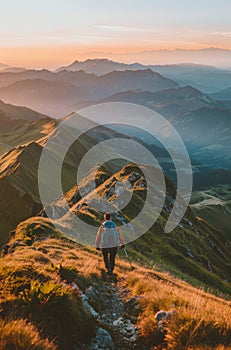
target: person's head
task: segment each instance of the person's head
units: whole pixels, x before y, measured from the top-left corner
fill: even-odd
[[[112,215],[109,213],[105,213],[104,216],[104,221],[112,220]]]

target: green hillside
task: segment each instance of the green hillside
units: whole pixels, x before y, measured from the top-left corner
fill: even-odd
[[[212,186],[209,188],[204,190],[193,192],[191,202],[191,207],[195,214],[202,218],[215,228],[221,231],[225,235],[227,239],[231,240],[231,229],[230,231],[231,223],[231,187],[228,185],[220,185],[216,186]]]
[[[4,256],[0,261],[0,348],[6,349],[10,346],[21,350],[36,349],[67,350],[93,350],[101,348],[103,333],[110,350],[142,349],[146,350],[165,349],[167,344],[169,349],[221,350],[230,348],[230,303],[228,299],[231,294],[230,265],[230,243],[222,233],[195,216],[189,207],[181,222],[171,233],[166,234],[164,229],[174,203],[176,191],[171,181],[165,178],[166,192],[164,206],[156,223],[140,238],[126,246],[134,268],[131,272],[129,263],[125,261],[123,251],[119,252],[115,276],[110,281],[104,272],[102,258],[92,247],[79,245],[78,238],[87,238],[88,232],[79,232],[71,217],[70,212],[95,227],[92,245],[103,214],[92,205],[97,197],[107,198],[113,209],[117,195],[117,184],[124,184],[124,192],[130,195],[131,200],[123,210],[117,212],[114,218],[119,227],[129,222],[143,209],[147,194],[147,186],[144,173],[148,173],[153,180],[148,189],[158,205],[163,195],[159,189],[159,170],[143,166],[139,168],[134,164],[127,164],[121,159],[115,159],[99,168],[94,168],[76,187],[76,174],[78,165],[84,154],[98,142],[120,134],[102,127],[91,131],[73,143],[64,160],[62,172],[62,180],[65,198],[59,198],[46,209],[56,217],[55,228],[47,218],[40,201],[38,186],[38,167],[41,153],[48,137],[52,132],[55,149],[52,155],[51,167],[59,162],[59,152],[65,144],[65,139],[56,138],[60,131],[50,119],[29,123],[23,138],[34,137],[36,141],[15,147],[0,157],[0,194],[3,199],[0,205],[1,243],[7,242],[11,230],[11,239],[3,250]],[[175,310],[174,317],[164,324],[164,331],[160,332],[155,314],[162,309]],[[153,216],[156,210],[155,206],[147,206],[146,218]],[[62,209],[66,200],[70,209],[67,213]],[[46,181],[48,186],[52,186],[52,177]],[[69,129],[66,138],[76,131]],[[85,187],[85,195],[80,195]],[[56,213],[62,214],[58,219]]]
[[[122,250],[117,258],[116,275],[110,278],[105,276],[101,256],[92,248],[82,246],[68,239],[45,218],[35,217],[21,223],[16,229],[14,238],[10,241],[8,253],[0,261],[0,306],[1,312],[0,331],[0,345],[2,349],[39,350],[49,350],[100,349],[107,345],[107,349],[124,350],[141,350],[166,349],[181,350],[185,349],[200,350],[214,349],[219,350],[231,349],[231,333],[230,302],[224,298],[213,295],[201,289],[197,289],[154,266],[150,268],[146,267],[144,261],[141,265],[133,261],[133,268],[125,261]],[[155,314],[161,310],[172,310],[170,319],[165,321],[161,329]]]
[[[35,141],[42,144],[45,139],[53,132],[57,124],[56,121],[48,117],[40,119],[36,121],[28,121],[24,119],[19,119],[15,120],[10,118],[11,117],[6,117],[0,113],[0,155],[10,150],[15,147]]]
[[[13,123],[18,122],[17,126],[4,123],[6,129],[0,132],[0,141],[2,137],[6,141],[16,146],[4,154],[0,158],[0,191],[5,200],[0,203],[0,225],[1,229],[0,236],[0,245],[8,240],[10,231],[15,228],[18,223],[23,220],[38,213],[42,208],[38,186],[38,169],[41,153],[48,138],[52,133],[56,145],[50,166],[51,168],[59,163],[60,159],[60,152],[70,136],[75,135],[76,129],[69,129],[63,140],[59,140],[59,128],[57,128],[57,122],[49,118],[30,123],[18,121],[13,121]],[[72,145],[65,158],[62,169],[63,188],[66,192],[76,184],[76,177],[78,165],[85,153],[100,141],[109,139],[115,137],[125,137],[125,136],[103,127],[97,129],[93,129],[89,133],[84,135]],[[122,163],[115,160],[108,166],[108,170],[112,171],[117,168]],[[46,184],[48,188],[52,188],[53,176],[49,184],[49,178],[45,178]],[[109,146],[107,152],[111,152]],[[105,157],[102,152],[101,158]],[[79,119],[80,123],[85,121]]]
[[[163,231],[172,208],[175,196],[175,191],[174,187],[170,181],[166,179],[167,193],[163,209],[155,225],[143,236],[129,245],[129,251],[136,261],[141,261],[151,266],[156,263],[161,266],[167,267],[169,271],[175,273],[179,276],[184,278],[192,283],[221,290],[226,293],[231,292],[230,279],[230,244],[219,231],[217,231],[203,221],[196,218],[189,207],[181,222],[171,233],[167,234]],[[69,191],[65,195],[65,199],[60,199],[52,205],[53,208],[52,213],[65,213],[53,221],[72,238],[83,241],[85,233],[81,235],[71,216],[73,212],[82,220],[93,225],[99,225],[102,219],[102,214],[94,208],[94,202],[97,194],[102,198],[107,198],[112,204],[115,199],[115,187],[117,183],[124,183],[136,174],[135,180],[131,183],[131,187],[129,191],[133,192],[131,201],[123,210],[118,212],[115,216],[115,220],[119,226],[124,223],[129,223],[131,219],[137,215],[143,208],[146,196],[146,184],[143,175],[142,168],[136,168],[134,164],[129,164],[110,176],[104,168],[98,174],[96,183],[98,187],[94,190],[88,192],[82,199],[80,195],[82,186],[89,189],[94,180],[90,173],[83,183]],[[154,179],[158,177],[158,170],[149,167],[148,171],[152,173]],[[71,210],[66,213],[62,209],[66,200],[67,200]],[[154,181],[149,190],[156,196],[155,190],[158,184]],[[146,215],[154,215],[154,208],[148,208]]]

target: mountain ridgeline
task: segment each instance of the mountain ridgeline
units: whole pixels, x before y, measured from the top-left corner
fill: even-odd
[[[161,114],[170,121],[179,133],[188,148],[191,157],[203,164],[213,168],[226,169],[230,167],[230,144],[229,139],[231,104],[229,97],[230,72],[223,71],[214,67],[195,65],[146,66],[138,64],[127,65],[105,60],[88,60],[84,62],[76,62],[69,67],[64,67],[53,72],[48,70],[27,70],[19,72],[0,72],[0,97],[4,102],[22,105],[37,110],[41,113],[55,117],[62,117],[85,107],[100,103],[119,102],[126,102],[139,104],[152,109]],[[200,80],[207,82],[214,76],[213,88],[217,91],[202,89],[200,85]],[[219,83],[223,78],[224,84],[224,97],[220,97],[214,93],[221,89]],[[194,79],[199,79],[197,83],[193,83]]]
[[[230,303],[231,287],[230,194],[231,168],[230,136],[231,104],[228,87],[230,73],[209,66],[191,65],[145,66],[138,63],[129,65],[105,60],[89,60],[58,69],[54,72],[46,70],[31,70],[0,65],[0,211],[0,244],[2,251],[0,262],[0,348],[27,350],[94,350],[98,349],[139,350],[167,349],[218,350],[230,349],[231,340]],[[165,229],[174,206],[181,212],[185,204],[182,198],[176,204],[177,180],[175,165],[166,149],[153,137],[132,126],[107,124],[99,126],[76,113],[68,114],[79,108],[109,102],[122,102],[139,104],[163,115],[180,134],[190,154],[194,180],[191,204],[173,230],[167,234]],[[113,218],[124,236],[129,262],[123,250],[118,249],[115,273],[111,278],[105,274],[101,254],[95,250],[95,236],[103,218],[103,214],[109,207],[113,214]],[[114,149],[108,145],[96,155],[103,161],[94,165],[87,157],[83,166],[88,170],[82,179],[76,184],[79,165],[88,151],[101,142],[115,138],[124,138],[138,143],[152,153],[160,164],[161,169],[146,164],[138,165],[126,160],[122,152],[115,157]],[[44,173],[39,174],[41,155],[47,145],[50,160],[43,169]],[[54,184],[60,166],[62,195],[57,195]],[[71,139],[76,140],[69,146],[63,161],[61,154]],[[161,311],[168,315],[163,321],[158,319]],[[174,150],[176,159],[181,161],[181,154]],[[44,192],[49,195],[49,202],[44,201]],[[146,230],[146,225],[150,218],[154,220]],[[132,152],[139,152],[137,143]],[[169,130],[158,130],[166,135]],[[13,106],[12,102],[26,107]],[[110,160],[105,162],[105,152]],[[162,189],[162,178],[166,188]],[[49,115],[63,118],[54,119]],[[67,125],[62,129],[63,120]]]

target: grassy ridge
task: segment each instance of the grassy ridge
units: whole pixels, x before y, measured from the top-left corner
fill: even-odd
[[[129,251],[135,260],[150,266],[156,263],[175,274],[198,286],[214,288],[231,295],[230,276],[230,244],[221,233],[210,226],[203,221],[195,216],[190,208],[188,208],[180,224],[170,233],[166,234],[164,229],[173,205],[176,191],[172,183],[166,177],[166,196],[163,209],[157,221],[144,236],[129,245]],[[102,220],[102,213],[94,208],[94,202],[96,197],[105,198],[113,204],[113,200],[116,198],[115,191],[116,184],[129,182],[129,179],[136,174],[136,179],[130,183],[131,189],[124,189],[131,192],[132,198],[128,205],[122,210],[115,215],[115,221],[120,226],[122,222],[129,222],[140,213],[144,205],[146,198],[146,185],[142,171],[142,166],[139,170],[134,164],[129,164],[122,167],[119,171],[107,176],[107,171],[101,169],[97,176],[97,188],[92,191],[92,184],[95,178],[91,172],[89,175],[79,187],[75,187],[66,193],[65,197],[68,202],[71,209],[80,219],[92,225],[98,226]],[[149,191],[156,199],[157,207],[160,194],[158,192],[158,171],[152,167],[145,170],[150,172],[153,179],[153,183],[149,185]],[[72,221],[70,216],[70,212],[66,212],[55,222],[65,229],[65,224],[71,225]],[[65,201],[62,197],[53,204],[53,209],[61,212]],[[145,215],[152,217],[155,209],[149,206],[146,211]],[[85,187],[88,191],[84,198],[81,197],[80,192],[81,185]],[[78,227],[72,227],[70,233],[75,239],[75,232],[78,232]]]
[[[9,254],[0,260],[0,305],[2,321],[0,341],[7,343],[10,338],[15,345],[23,332],[27,334],[22,336],[26,344],[35,333],[36,344],[42,345],[31,349],[52,349],[57,348],[70,350],[77,344],[88,344],[93,335],[98,322],[91,319],[81,300],[80,291],[85,291],[88,286],[93,286],[100,292],[102,285],[101,273],[102,259],[98,257],[94,249],[81,246],[67,239],[44,218],[32,218],[18,226],[14,238],[10,243]],[[161,349],[165,348],[178,350],[183,349],[228,349],[231,342],[231,333],[230,302],[206,292],[202,289],[197,289],[165,272],[161,272],[155,269],[145,268],[134,262],[135,269],[131,271],[129,264],[125,261],[121,253],[117,260],[118,294],[128,288],[131,297],[136,297],[135,304],[126,311],[139,328],[139,340],[136,349]],[[164,324],[165,344],[161,343],[155,313],[162,309],[169,310],[174,308],[176,312],[172,318]],[[12,332],[13,320],[17,320],[18,327]],[[74,282],[78,285],[78,291],[70,285]],[[26,345],[22,344],[20,349],[27,349]]]

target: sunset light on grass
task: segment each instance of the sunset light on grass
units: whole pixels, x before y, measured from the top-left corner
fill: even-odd
[[[0,41],[0,350],[231,350],[231,94],[231,0],[225,0],[6,0],[1,2]]]

